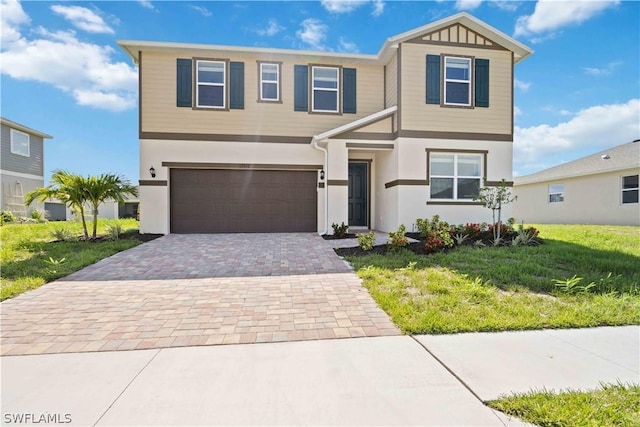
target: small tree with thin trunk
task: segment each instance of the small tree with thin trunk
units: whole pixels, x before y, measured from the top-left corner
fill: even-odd
[[[86,178],[84,190],[85,200],[91,205],[93,217],[93,228],[92,237],[94,240],[97,236],[97,229],[98,207],[100,204],[108,200],[112,200],[121,204],[125,202],[125,196],[130,195],[135,197],[138,196],[138,189],[122,176],[113,174],[102,174],[99,176],[90,176]]]
[[[498,186],[488,186],[486,185],[479,190],[479,195],[474,200],[480,201],[482,205],[492,210],[493,228],[493,234],[494,242],[499,242],[501,237],[501,210],[503,205],[509,204],[516,200],[518,196],[512,196],[511,192],[508,187],[506,182],[503,178]],[[496,219],[496,213],[497,215],[497,222]]]
[[[41,187],[25,194],[25,205],[29,206],[36,200],[43,202],[49,199],[56,199],[78,212],[82,222],[83,230],[85,239],[88,239],[88,232],[84,212],[84,204],[86,200],[85,193],[85,188],[86,180],[81,176],[65,170],[56,170],[52,175],[51,180],[51,184],[45,187]]]

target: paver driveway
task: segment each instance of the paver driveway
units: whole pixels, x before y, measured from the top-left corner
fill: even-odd
[[[202,345],[286,341],[400,334],[387,316],[375,303],[358,278],[321,237],[310,233],[278,234],[168,235],[112,256],[67,277],[2,303],[1,317],[2,323],[1,352],[6,355],[139,349]]]

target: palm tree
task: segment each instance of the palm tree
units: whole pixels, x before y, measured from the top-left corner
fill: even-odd
[[[122,176],[113,174],[102,174],[99,176],[90,176],[85,179],[84,188],[84,199],[91,205],[93,217],[93,229],[92,238],[96,239],[97,229],[98,206],[102,203],[110,199],[115,201],[121,204],[125,202],[125,196],[130,195],[136,197],[138,194],[138,189]]]
[[[57,199],[69,207],[79,212],[82,221],[84,236],[88,240],[88,232],[84,212],[84,204],[86,200],[85,193],[86,179],[79,175],[77,175],[65,170],[56,170],[52,175],[51,182],[48,186],[39,188],[30,192],[25,195],[25,205],[29,206],[36,200],[43,202],[48,199]]]

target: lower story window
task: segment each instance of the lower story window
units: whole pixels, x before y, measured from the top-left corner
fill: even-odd
[[[562,184],[555,184],[549,186],[549,203],[556,203],[563,202],[564,200],[564,185]]]
[[[623,176],[622,179],[622,203],[626,204],[639,203],[639,175]]]
[[[481,184],[482,170],[482,156],[475,154],[446,154],[434,153],[430,155],[430,195],[431,199],[449,200],[472,200],[477,198]]]

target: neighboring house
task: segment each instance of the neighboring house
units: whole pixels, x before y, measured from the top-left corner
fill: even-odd
[[[0,135],[1,146],[0,167],[0,178],[2,183],[1,194],[1,209],[10,211],[19,216],[26,216],[28,211],[24,204],[24,194],[37,188],[44,186],[44,139],[52,139],[52,136],[4,118],[0,117],[1,130]],[[29,209],[43,209],[44,205],[40,203],[34,202]]]
[[[518,198],[514,205],[514,214],[517,219],[530,223],[585,224],[640,225],[639,183],[640,167],[640,139],[580,159],[559,165],[530,175],[515,178],[514,193]]]
[[[125,204],[119,204],[114,201],[107,201],[99,205],[98,210],[98,217],[107,219],[128,218],[138,218],[139,200],[131,196],[125,196]],[[47,213],[49,219],[55,221],[61,221],[75,219],[76,217],[72,209],[57,200],[49,200],[44,203],[44,208]],[[92,218],[91,206],[87,204],[85,207],[85,215],[88,219]]]
[[[473,201],[481,185],[512,179],[513,105],[514,65],[533,53],[528,47],[464,12],[387,39],[376,55],[143,41],[118,41],[139,68],[139,111],[141,232],[153,233],[242,232],[278,232],[299,231],[330,232],[332,223],[389,231],[404,223],[410,231],[416,219],[438,215],[449,222],[490,221],[490,211]]]

